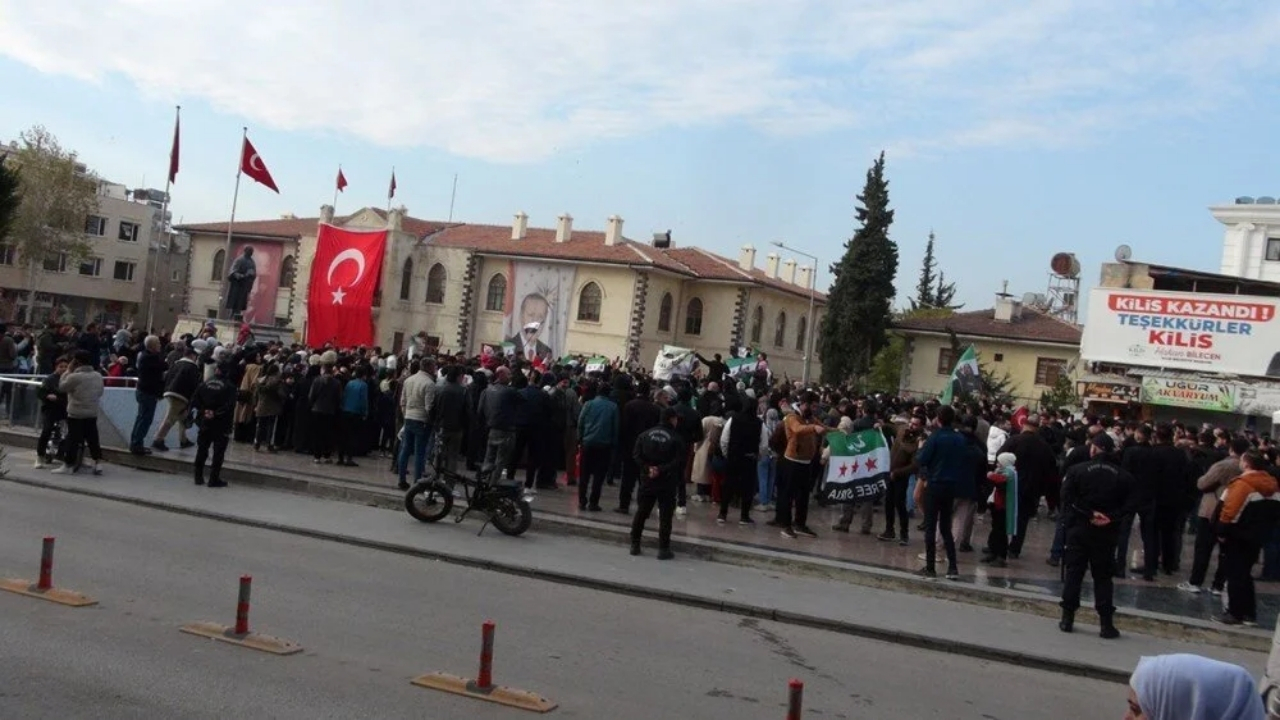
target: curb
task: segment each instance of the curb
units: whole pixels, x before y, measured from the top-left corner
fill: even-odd
[[[926,582],[907,572],[831,559],[673,534],[672,550],[687,556],[708,561],[899,592],[1056,619],[1061,614],[1057,598],[1018,590],[977,586],[966,583]],[[319,498],[400,511],[404,500],[398,491],[367,484],[248,468],[242,465],[225,465],[222,474],[228,481],[244,486],[302,494]],[[1116,614],[1127,630],[1160,638],[1265,653],[1271,650],[1273,633],[1243,628],[1226,628],[1206,621],[1121,607]],[[555,533],[622,545],[630,541],[628,527],[541,511],[536,512],[538,525]],[[155,455],[137,457],[121,449],[103,447],[104,458],[117,465],[155,472],[182,474],[190,472],[190,464],[184,460]],[[34,448],[36,438],[20,432],[0,429],[0,440],[14,447]],[[1094,609],[1081,606],[1076,618],[1083,624],[1098,624]],[[152,504],[156,508],[180,513],[187,509]],[[74,491],[60,486],[49,487],[58,490]],[[132,502],[132,498],[109,498]],[[233,523],[238,519],[218,517]]]
[[[268,521],[250,519],[217,512],[78,487],[71,487],[10,476],[3,478],[4,482],[117,502],[189,516],[436,561],[599,591],[810,628],[933,651],[1121,684],[1128,683],[1131,671],[1046,657],[913,633],[897,632],[878,627],[782,610],[762,605],[720,600],[678,591],[659,590],[623,581],[591,578],[569,573],[527,567],[489,559],[482,559],[440,551],[360,538]]]

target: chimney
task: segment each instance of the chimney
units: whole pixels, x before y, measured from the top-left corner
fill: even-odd
[[[789,257],[783,264],[782,279],[789,284],[795,284],[796,261]]]
[[[401,231],[403,226],[403,218],[407,211],[403,205],[390,210],[387,220],[387,229],[391,231]]]
[[[573,219],[570,214],[566,213],[559,216],[558,219],[555,242],[562,243],[569,241],[572,236],[572,223]]]
[[[766,273],[769,278],[774,279],[778,279],[779,265],[779,256],[775,253],[769,253],[766,257]]]
[[[613,216],[608,217],[604,241],[606,246],[613,246],[618,244],[622,239],[623,218],[613,214]]]
[[[739,261],[739,266],[741,270],[751,272],[754,268],[756,249],[750,244],[742,246]]]
[[[812,276],[811,278],[812,268],[809,266],[804,266],[799,268],[799,278],[797,284],[806,289],[810,289],[812,284]]]
[[[520,240],[527,237],[528,221],[528,215],[522,211],[515,214],[512,226],[512,231],[511,240]]]
[[[1021,318],[1022,304],[1006,294],[1001,294],[997,299],[994,314],[994,320],[998,322],[1011,323]]]
[[[332,224],[334,219],[334,208],[330,205],[326,204],[321,206],[320,213],[319,222],[325,224]]]

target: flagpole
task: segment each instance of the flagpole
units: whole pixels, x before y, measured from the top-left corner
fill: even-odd
[[[455,173],[452,186],[450,203],[449,208],[448,221],[452,222],[453,218],[456,195],[458,175],[459,174]]]
[[[224,262],[221,272],[221,288],[219,296],[218,315],[221,316],[227,297],[228,288],[227,271],[233,259],[231,255],[233,229],[238,199],[238,194],[243,168],[244,143],[247,142],[247,126],[244,126],[242,136],[241,157],[237,159],[237,169],[234,193],[224,250]]]
[[[147,334],[152,334],[154,330],[154,315],[155,295],[158,281],[154,273],[159,273],[159,248],[149,248],[148,262],[151,266],[148,276],[150,283],[149,292],[150,296],[146,318]],[[173,176],[171,172],[166,174],[166,183],[160,215],[160,229],[162,236],[162,243],[167,237],[167,211]],[[180,121],[180,104],[175,109],[175,129]],[[149,255],[155,254],[154,261]],[[171,166],[173,151],[171,147]]]
[[[339,191],[337,179],[335,177],[335,187],[332,206],[336,211],[336,203]],[[338,177],[341,177],[342,173],[341,165],[339,165],[339,172]]]

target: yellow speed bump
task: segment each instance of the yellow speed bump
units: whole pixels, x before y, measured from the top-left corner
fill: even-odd
[[[39,574],[39,579],[35,582],[23,579],[0,579],[0,590],[48,601],[72,607],[84,607],[96,605],[97,601],[80,593],[53,587],[52,576],[55,538],[46,536],[43,540]]]
[[[245,575],[240,578],[239,593],[237,605],[235,625],[230,627],[219,623],[207,622],[190,623],[179,628],[181,632],[251,649],[278,655],[292,655],[300,652],[304,649],[298,644],[277,637],[250,632],[249,627],[249,614],[252,577]]]
[[[556,708],[558,704],[528,691],[493,685],[492,674],[495,623],[486,620],[482,627],[482,644],[479,673],[476,679],[472,680],[446,673],[433,673],[419,677],[411,681],[413,685],[473,698],[533,712],[546,713]]]

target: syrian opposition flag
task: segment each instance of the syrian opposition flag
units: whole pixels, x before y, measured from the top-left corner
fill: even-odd
[[[833,503],[849,503],[874,499],[886,492],[889,475],[890,454],[884,434],[880,430],[872,429],[849,434],[832,432],[825,435],[831,451],[822,492],[826,500]]]
[[[601,356],[595,356],[587,359],[585,366],[585,371],[588,373],[602,373],[609,364],[608,358]]]
[[[941,395],[940,402],[944,405],[951,405],[957,396],[974,395],[982,392],[983,386],[980,368],[975,348],[971,345],[964,350],[951,374],[950,378]]]

